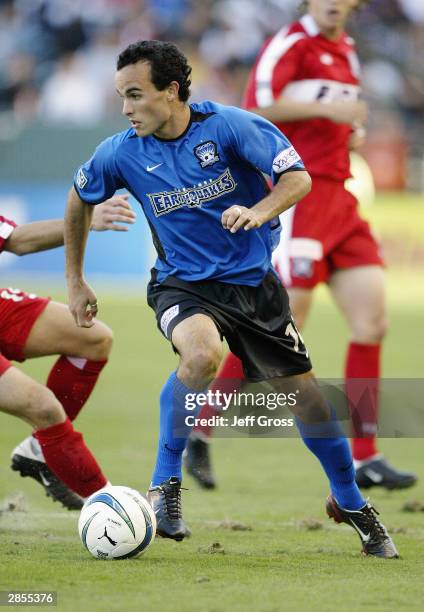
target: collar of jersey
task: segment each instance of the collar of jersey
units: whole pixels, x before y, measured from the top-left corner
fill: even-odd
[[[169,143],[170,142],[174,142],[179,140],[185,136],[189,130],[193,122],[193,110],[191,106],[190,107],[190,117],[189,122],[184,132],[175,138],[169,139],[161,138],[153,134],[152,135],[153,138],[161,142]]]
[[[319,37],[319,36],[328,42],[337,45],[344,39],[346,35],[344,30],[338,39],[332,40],[321,34],[319,27],[313,17],[313,16],[307,13],[301,17],[299,21],[303,27],[309,37]]]

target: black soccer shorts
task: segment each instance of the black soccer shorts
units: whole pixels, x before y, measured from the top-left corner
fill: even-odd
[[[290,311],[288,295],[274,271],[269,271],[259,286],[255,287],[225,283],[212,280],[189,282],[169,276],[160,285],[156,280],[156,272],[153,268],[152,277],[147,290],[147,300],[150,307],[155,311],[158,327],[167,339],[171,341],[173,329],[183,320],[197,313],[205,314],[213,320],[222,336],[226,339],[231,351],[242,360],[245,375],[248,381],[256,382],[277,377],[301,374],[309,371],[312,367],[304,342],[296,327]]]

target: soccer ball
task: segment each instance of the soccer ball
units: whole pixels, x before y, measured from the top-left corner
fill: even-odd
[[[79,535],[83,544],[92,555],[100,559],[123,559],[137,556],[146,550],[153,540],[156,533],[156,518],[153,510],[146,499],[136,490],[123,486],[109,486],[89,497],[82,508],[78,524]]]

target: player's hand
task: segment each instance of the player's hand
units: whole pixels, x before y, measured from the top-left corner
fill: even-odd
[[[123,232],[128,231],[128,227],[121,224],[134,224],[136,219],[136,215],[128,202],[129,194],[114,196],[108,200],[94,207],[91,229],[95,231],[101,231],[110,230]]]
[[[367,133],[365,128],[358,124],[353,127],[353,130],[350,136],[348,146],[349,144],[349,150],[354,151],[358,149],[364,145],[366,140]]]
[[[359,125],[365,125],[368,117],[368,107],[367,103],[361,100],[362,101],[350,102],[337,102],[325,104],[322,104],[322,108],[324,115],[324,117],[336,123],[342,124]]]
[[[94,319],[98,313],[97,298],[94,292],[88,284],[84,281],[81,281],[75,284],[69,283],[69,309],[78,327],[91,328],[94,324]]]
[[[232,206],[222,213],[222,224],[224,228],[230,230],[231,233],[235,233],[242,228],[247,231],[252,229],[261,227],[265,220],[262,214],[253,208],[252,209],[242,206]]]

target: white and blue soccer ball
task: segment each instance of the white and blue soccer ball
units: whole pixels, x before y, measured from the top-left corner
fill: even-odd
[[[79,535],[84,546],[94,557],[105,560],[114,559],[124,559],[137,556],[144,552],[155,538],[156,530],[156,518],[153,510],[145,497],[135,490],[124,486],[108,486],[89,497],[82,508],[78,524]]]

